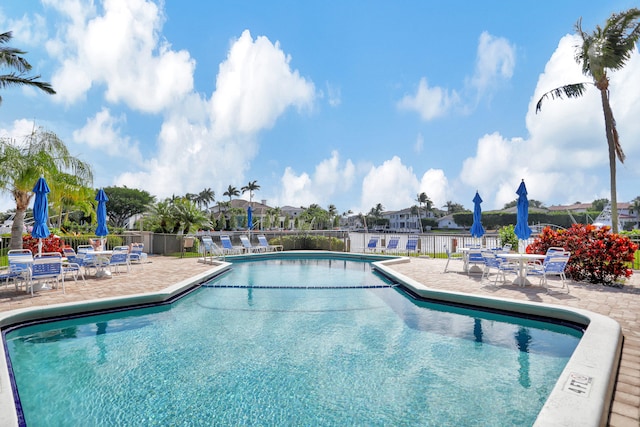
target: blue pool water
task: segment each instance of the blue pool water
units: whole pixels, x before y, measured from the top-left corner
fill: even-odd
[[[236,425],[259,426],[282,425],[423,425],[444,426],[531,425],[582,335],[574,329],[541,322],[414,300],[372,270],[367,262],[326,260],[235,262],[231,271],[170,305],[35,325],[12,330],[5,337],[26,422],[29,426],[72,425]]]

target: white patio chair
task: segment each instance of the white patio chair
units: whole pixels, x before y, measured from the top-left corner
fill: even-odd
[[[463,271],[464,269],[464,264],[465,260],[462,254],[455,253],[451,253],[447,245],[444,246],[447,257],[447,262],[445,266],[444,271],[446,273],[448,272],[448,268],[451,261],[457,262],[458,261],[463,263]]]
[[[128,272],[130,272],[129,247],[125,246],[117,246],[113,248],[112,253],[109,259],[108,265],[111,272],[116,271],[114,272],[119,273],[119,266],[126,266]]]
[[[558,250],[554,250],[548,251],[546,256],[542,264],[530,264],[527,269],[527,275],[535,275],[540,276],[540,285],[544,285],[548,294],[550,290],[548,278],[556,276],[555,277],[559,278],[562,284],[562,288],[566,288],[568,294],[570,292],[565,273],[566,266],[570,258],[571,253],[562,249],[562,251]]]
[[[62,263],[62,257],[60,253],[56,252],[38,254],[34,259],[31,269],[31,274],[28,286],[30,289],[32,297],[35,285],[35,284],[40,282],[49,283],[49,282],[53,283],[56,290],[60,281],[62,284],[63,293],[65,293],[64,277]]]
[[[25,283],[25,291],[30,280],[34,259],[31,251],[27,249],[18,249],[16,250],[9,250],[8,253],[9,274],[14,277],[14,282],[17,291]]]
[[[498,278],[502,277],[502,281],[505,282],[507,273],[518,274],[518,264],[514,264],[509,262],[492,251],[483,251],[482,255],[484,262],[483,274],[481,280],[485,278],[489,279],[492,271],[495,271],[494,286],[497,286]]]

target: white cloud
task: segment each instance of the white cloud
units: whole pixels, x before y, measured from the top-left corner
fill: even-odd
[[[323,206],[331,202],[334,196],[340,192],[346,192],[352,187],[356,172],[354,164],[349,159],[342,164],[337,151],[333,151],[330,158],[324,160],[318,164],[312,177],[306,172],[297,175],[292,168],[287,167],[281,179],[281,192],[276,202],[281,205],[306,206],[315,203]]]
[[[315,96],[314,85],[300,76],[297,70],[292,71],[290,67],[290,57],[281,50],[278,41],[274,44],[265,36],[258,36],[254,41],[249,31],[245,30],[239,39],[234,41],[226,59],[220,66],[216,86],[216,90],[211,99],[211,118],[215,122],[214,129],[216,136],[223,138],[238,134],[254,134],[260,130],[272,127],[276,119],[291,105],[299,109],[311,107]]]
[[[475,88],[480,95],[491,89],[501,80],[511,78],[515,67],[515,47],[507,39],[493,36],[485,31],[480,35],[477,53],[475,71],[469,82],[471,86]]]
[[[82,128],[73,132],[73,137],[74,141],[80,144],[85,144],[91,148],[98,149],[108,154],[113,157],[121,157],[136,163],[141,163],[141,155],[138,149],[138,144],[131,142],[129,137],[121,135],[120,123],[126,122],[126,118],[123,114],[119,117],[113,117],[108,108],[104,108],[93,117],[87,119],[86,125]]]
[[[450,200],[450,190],[448,181],[443,170],[439,169],[430,169],[425,172],[421,179],[417,194],[418,194],[424,191],[432,202],[434,207],[440,208],[446,204],[446,202]]]
[[[220,194],[224,191],[223,187],[233,182],[241,182],[245,172],[259,151],[257,135],[261,130],[270,128],[288,107],[311,108],[314,98],[314,84],[300,77],[298,71],[290,69],[290,58],[282,52],[278,43],[272,43],[265,37],[259,37],[254,41],[246,30],[239,39],[233,41],[226,60],[220,64],[215,91],[209,100],[194,93],[175,103],[168,112],[159,134],[157,156],[146,162],[140,171],[124,174],[117,178],[116,184],[141,187],[160,197],[196,191],[204,187],[212,187],[211,183],[215,183],[220,187],[213,190]]]
[[[384,162],[379,167],[373,166],[363,180],[361,198],[361,211],[365,213],[380,202],[386,210],[393,210],[402,209],[416,204],[415,200],[419,187],[419,183],[411,167],[404,165],[399,157],[395,156],[393,158]]]
[[[593,86],[589,86],[584,96],[578,99],[545,100],[542,111],[536,114],[535,109],[537,101],[543,93],[565,84],[590,81],[588,77],[584,76],[574,58],[575,47],[580,41],[574,36],[566,36],[561,39],[557,48],[539,78],[538,83],[530,102],[526,118],[529,135],[526,139],[518,138],[506,139],[497,132],[482,137],[478,142],[475,155],[464,160],[459,178],[463,184],[477,188],[485,201],[486,208],[499,208],[516,198],[515,192],[521,179],[525,179],[530,197],[541,201],[555,200],[559,203],[571,203],[577,201],[590,201],[607,194],[609,164],[602,109],[598,92]],[[623,147],[628,156],[624,168],[632,171],[640,168],[640,129],[637,119],[640,115],[640,105],[634,102],[640,95],[640,81],[632,77],[640,74],[640,56],[636,51],[624,70],[610,74],[611,103],[621,136]],[[636,195],[619,195],[619,200],[629,200]]]
[[[106,86],[105,98],[112,103],[124,102],[131,108],[147,112],[160,112],[192,91],[195,62],[186,50],[174,51],[166,41],[160,40],[159,34],[164,18],[157,5],[153,2],[141,0],[105,0],[103,4],[104,13],[98,16],[93,5],[72,0],[60,1],[47,0],[48,4],[70,19],[72,23],[57,37],[46,44],[51,56],[59,59],[61,67],[54,72],[51,83],[58,93],[56,100],[70,104],[84,98],[87,91],[97,84]]]
[[[41,44],[46,38],[46,23],[44,17],[38,14],[34,14],[31,16],[25,14],[20,19],[6,19],[2,14],[0,9],[0,23],[4,29],[3,31],[11,31],[13,39],[12,40],[16,45],[25,46],[35,46]]]
[[[414,95],[405,95],[397,104],[398,108],[405,110],[414,111],[418,112],[423,120],[428,121],[438,117],[444,116],[455,105],[459,102],[459,95],[453,90],[450,94],[447,90],[440,87],[429,87],[426,78],[421,78],[417,91]]]
[[[32,133],[37,127],[37,125],[34,121],[25,119],[21,119],[13,121],[13,125],[11,128],[7,129],[0,128],[0,138],[11,140],[19,141]]]

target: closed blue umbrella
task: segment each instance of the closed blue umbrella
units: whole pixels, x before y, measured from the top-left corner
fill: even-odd
[[[247,214],[248,228],[250,230],[252,230],[252,209],[250,205],[247,210]]]
[[[485,230],[482,225],[481,220],[481,206],[482,200],[477,191],[473,200],[474,204],[473,223],[470,231],[472,236],[478,238],[483,237]]]
[[[42,254],[42,239],[49,237],[50,233],[47,225],[48,219],[48,198],[47,194],[51,191],[48,186],[44,177],[40,177],[32,190],[35,195],[34,205],[33,209],[34,223],[31,234],[33,238],[39,238],[38,247],[38,253]]]
[[[98,201],[97,212],[97,226],[95,234],[100,237],[108,236],[106,203],[109,199],[103,189],[100,189],[97,194],[96,198],[94,199]]]
[[[528,225],[528,211],[529,203],[527,197],[527,190],[524,181],[523,179],[516,192],[519,196],[517,200],[517,222],[514,231],[519,240],[527,240],[530,236],[532,232],[531,228]]]

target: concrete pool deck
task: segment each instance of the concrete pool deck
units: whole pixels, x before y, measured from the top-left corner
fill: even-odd
[[[636,272],[630,281],[622,288],[614,288],[585,284],[571,284],[571,293],[546,293],[545,289],[537,286],[523,287],[508,285],[495,287],[485,280],[481,283],[479,275],[468,276],[459,272],[461,265],[452,265],[453,271],[443,273],[446,260],[422,258],[412,258],[410,263],[394,264],[391,269],[431,288],[486,296],[560,305],[584,309],[610,317],[620,323],[624,338],[622,353],[614,397],[610,410],[609,425],[615,427],[638,426],[640,422],[640,272]],[[134,265],[129,273],[114,274],[111,278],[87,278],[86,283],[65,280],[66,295],[61,290],[39,291],[33,298],[23,292],[16,292],[12,284],[7,287],[0,285],[0,312],[54,304],[75,302],[156,291],[166,288],[170,285],[209,270],[212,266],[198,262],[193,258],[150,257],[150,262],[142,266]]]

